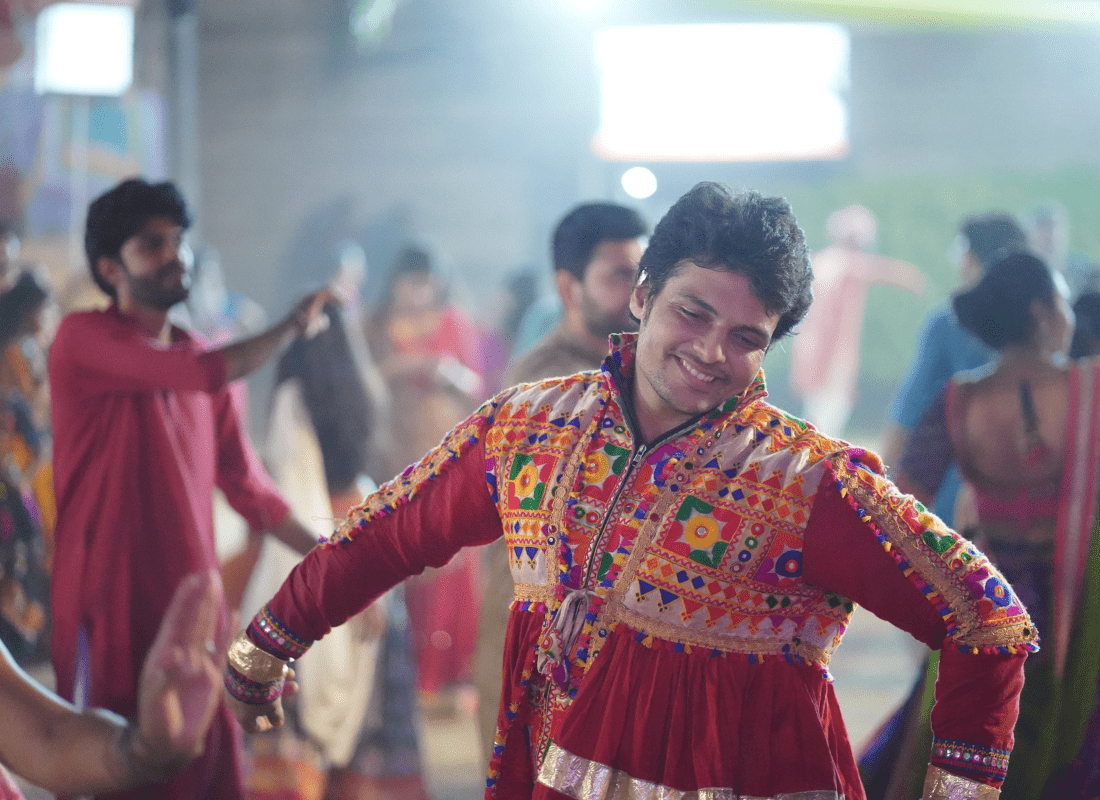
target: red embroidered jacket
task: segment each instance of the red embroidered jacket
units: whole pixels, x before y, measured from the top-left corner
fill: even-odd
[[[857,602],[942,652],[933,718],[933,763],[960,776],[997,787],[1007,767],[1026,651],[1035,648],[1036,634],[1012,590],[981,553],[885,479],[877,456],[824,436],[766,403],[762,375],[740,396],[650,444],[637,441],[628,400],[619,388],[629,383],[634,336],[623,335],[602,370],[508,389],[454,429],[441,445],[365,501],[326,545],[306,558],[249,628],[253,642],[284,659],[294,657],[402,578],[446,561],[460,548],[506,537],[515,587],[504,659],[504,688],[486,798],[585,798],[715,796],[860,798],[864,795],[826,668]]]

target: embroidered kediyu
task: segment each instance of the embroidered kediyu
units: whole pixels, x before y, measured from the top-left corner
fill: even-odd
[[[630,381],[635,336],[623,335],[600,371],[507,389],[451,432],[441,445],[365,501],[328,543],[304,560],[248,630],[253,642],[287,660],[398,581],[449,558],[460,548],[506,536],[515,588],[506,646],[499,724],[487,781],[487,798],[864,798],[827,667],[858,602],[943,653],[932,723],[938,742],[951,742],[930,755],[932,763],[964,784],[994,792],[1005,772],[1026,650],[1036,649],[1037,635],[1013,591],[983,555],[885,479],[877,456],[830,438],[768,404],[762,374],[745,392],[654,442],[642,443],[632,430],[629,400],[620,389]]]

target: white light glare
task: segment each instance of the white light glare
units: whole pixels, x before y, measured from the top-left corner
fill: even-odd
[[[40,94],[48,92],[83,95],[116,96],[123,94],[131,85],[133,76],[134,13],[132,8],[122,5],[71,3],[57,3],[49,6],[39,13],[36,25],[35,91]]]
[[[644,199],[653,195],[657,188],[657,181],[655,175],[648,169],[644,167],[632,167],[622,175],[621,184],[628,195],[636,199]]]
[[[597,56],[602,69],[601,129],[594,146],[602,157],[620,160],[743,160],[785,158],[841,157],[847,150],[848,31],[838,25],[789,24],[723,25],[680,25],[608,29],[597,38]]]

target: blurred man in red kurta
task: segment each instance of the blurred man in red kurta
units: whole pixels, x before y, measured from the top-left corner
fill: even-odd
[[[190,222],[183,199],[172,184],[127,180],[94,201],[89,209],[84,243],[94,280],[113,300],[108,310],[72,314],[63,320],[53,345],[49,367],[53,416],[55,481],[59,513],[53,583],[53,658],[60,694],[80,705],[98,705],[128,716],[135,714],[139,671],[178,583],[186,574],[218,567],[214,547],[212,497],[216,485],[254,530],[270,532],[304,553],[316,540],[289,512],[247,441],[240,411],[226,385],[256,368],[316,318],[329,293],[322,291],[308,297],[286,319],[257,336],[214,350],[168,321],[168,309],[187,297],[191,277],[183,235]],[[204,754],[172,781],[121,795],[127,797],[240,798],[239,736],[223,706],[208,735]]]

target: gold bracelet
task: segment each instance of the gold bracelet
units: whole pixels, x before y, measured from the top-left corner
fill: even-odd
[[[249,639],[246,632],[242,630],[231,643],[228,653],[228,662],[240,674],[257,683],[267,684],[282,680],[288,671],[287,663],[259,648]]]
[[[922,795],[922,800],[997,800],[1000,795],[1000,790],[986,784],[960,777],[935,766],[930,766],[924,784]]]

